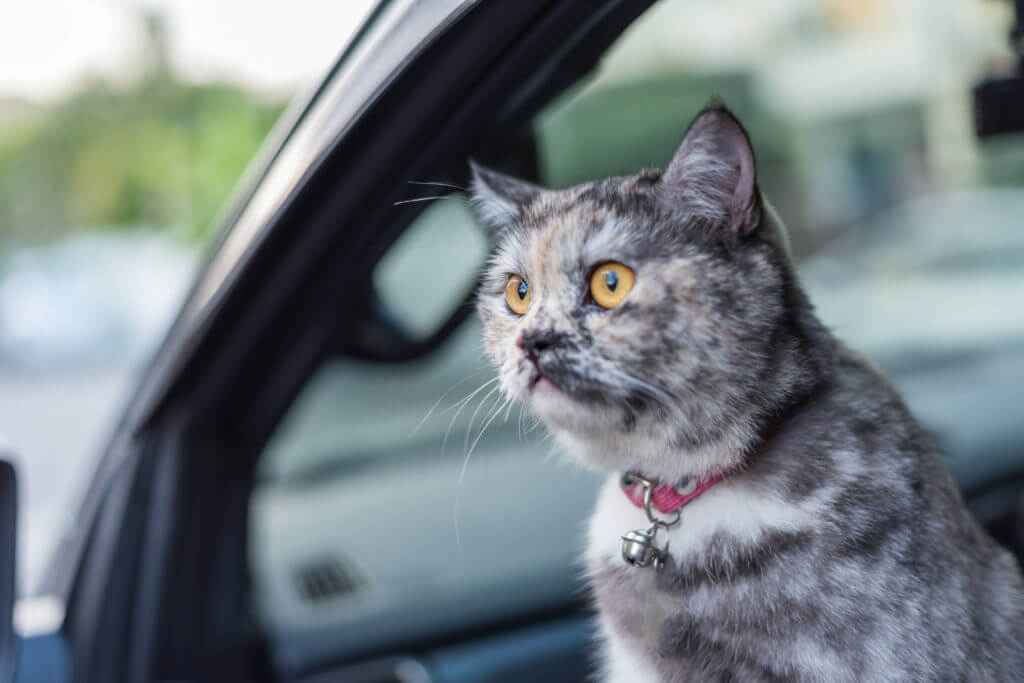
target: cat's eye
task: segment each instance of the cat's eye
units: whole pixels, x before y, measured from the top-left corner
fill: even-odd
[[[518,275],[510,276],[505,289],[505,294],[506,300],[511,310],[518,315],[523,315],[527,310],[530,300],[531,295],[529,285]]]
[[[594,301],[600,306],[607,309],[616,307],[623,301],[633,287],[634,281],[634,272],[622,263],[610,262],[598,266],[591,277],[590,284],[590,293]]]

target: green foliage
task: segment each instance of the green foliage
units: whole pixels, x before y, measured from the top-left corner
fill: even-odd
[[[132,89],[117,90],[96,82],[38,117],[0,127],[0,241],[43,242],[73,231],[144,226],[171,230],[188,240],[203,240],[214,226],[211,221],[282,110],[280,102],[265,102],[231,85],[185,85],[166,76],[147,79]]]

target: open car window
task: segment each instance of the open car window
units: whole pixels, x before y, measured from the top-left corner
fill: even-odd
[[[404,635],[417,614],[432,619],[474,596],[464,611],[478,619],[516,609],[540,609],[572,588],[572,567],[580,546],[577,533],[598,480],[593,474],[576,471],[556,458],[535,457],[549,446],[534,422],[499,396],[494,374],[483,358],[478,322],[471,318],[446,340],[442,347],[419,359],[395,363],[347,358],[331,360],[316,372],[274,435],[261,459],[250,510],[256,611],[265,626],[278,633],[302,632],[320,626],[341,630],[352,649]],[[487,241],[462,198],[450,196],[426,208],[377,265],[372,278],[387,319],[411,335],[430,335],[464,305],[487,253]],[[544,529],[560,543],[539,545],[534,531]],[[465,625],[467,613],[451,613],[452,625]],[[550,582],[546,591],[536,591],[536,581]]]
[[[510,150],[506,166],[521,169],[527,157],[539,182],[556,187],[667,162],[693,116],[714,94],[723,98],[748,128],[756,151],[761,186],[786,223],[806,285],[824,320],[839,336],[886,367],[926,426],[933,430],[965,492],[980,492],[1024,471],[1024,430],[1015,398],[1024,379],[1024,248],[1014,222],[1024,208],[1024,139],[976,140],[970,116],[970,86],[1004,47],[1007,18],[983,2],[959,2],[947,13],[931,13],[922,5],[898,12],[891,3],[702,3],[662,0],[636,21],[604,56],[595,70],[533,116],[528,135],[532,150]],[[250,518],[253,602],[260,624],[275,638],[340,658],[414,635],[468,627],[495,617],[578,601],[581,532],[600,477],[565,462],[530,418],[501,400],[481,351],[478,323],[471,317],[427,355],[398,363],[337,356],[317,368],[263,452]],[[370,278],[383,307],[413,336],[428,334],[466,300],[461,284],[431,282],[438,270],[479,269],[484,257],[482,235],[457,193],[421,212]],[[441,239],[418,239],[425,225],[441,225]]]

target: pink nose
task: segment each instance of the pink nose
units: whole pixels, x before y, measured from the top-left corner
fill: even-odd
[[[523,348],[523,337],[521,333],[517,338],[515,342],[516,346],[520,348]]]

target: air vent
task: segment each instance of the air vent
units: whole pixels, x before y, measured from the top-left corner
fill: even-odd
[[[319,603],[339,598],[352,593],[357,586],[357,582],[353,574],[337,558],[327,557],[310,562],[299,568],[295,573],[296,588],[299,596],[305,603]]]

